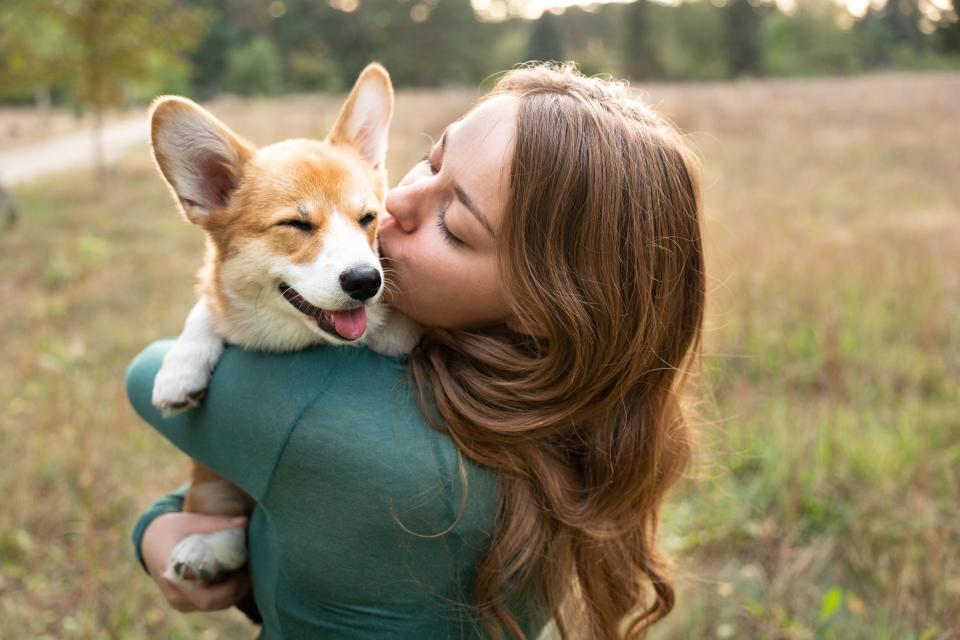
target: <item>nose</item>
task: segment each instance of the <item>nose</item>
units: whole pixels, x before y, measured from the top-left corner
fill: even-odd
[[[342,289],[352,298],[358,300],[366,300],[374,296],[379,290],[382,282],[380,274],[377,269],[370,267],[357,267],[345,271],[341,273],[339,278]]]
[[[401,185],[389,191],[385,200],[385,207],[387,211],[395,220],[400,229],[406,233],[412,233],[417,227],[417,218],[416,214],[418,198],[418,186],[415,184]]]

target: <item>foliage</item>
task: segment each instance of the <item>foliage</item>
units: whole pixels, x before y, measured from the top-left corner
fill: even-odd
[[[654,31],[658,37],[658,47],[665,77],[681,79],[715,79],[724,77],[727,72],[723,11],[710,2],[683,3],[675,8],[656,5],[651,5],[651,16],[654,22]]]
[[[68,88],[71,98],[78,107],[90,109],[93,113],[95,133],[94,155],[98,176],[104,175],[101,123],[104,109],[122,103],[130,92],[151,94],[166,81],[184,87],[185,68],[180,55],[196,46],[203,34],[210,14],[198,9],[183,7],[175,0],[28,0],[8,15],[0,40],[0,52],[6,53],[6,62],[0,66],[11,78],[11,90],[15,95],[31,84],[37,89],[56,83]]]
[[[761,65],[762,43],[760,38],[762,15],[750,0],[728,0],[724,12],[726,57],[730,75],[734,76],[747,75],[755,75],[761,71]]]
[[[944,13],[935,33],[936,40],[938,48],[943,52],[960,55],[960,0],[953,0],[952,5],[952,10]]]
[[[529,40],[525,55],[526,60],[549,61],[563,61],[565,57],[562,39],[556,23],[557,19],[551,12],[544,12],[542,16],[533,23],[530,33]]]
[[[254,38],[248,43],[229,52],[227,60],[224,90],[246,96],[253,95],[276,95],[282,90],[282,63],[277,49],[269,39],[259,36]]]
[[[65,36],[64,62],[71,64],[79,73],[69,75],[68,80],[74,100],[89,105],[96,111],[123,100],[125,83],[151,78],[159,63],[177,64],[181,55],[194,47],[203,36],[209,16],[207,12],[181,6],[176,0],[57,0],[53,3],[45,3],[44,13],[62,26]]]
[[[765,43],[763,67],[766,72],[773,75],[824,74],[849,73],[860,68],[856,36],[850,29],[841,29],[836,23],[842,9],[830,0],[808,0],[798,5],[795,13],[789,16],[779,12],[772,13],[764,22],[763,37]]]
[[[296,52],[291,55],[289,63],[290,68],[289,77],[291,85],[298,90],[335,92],[341,88],[341,80],[338,70],[330,60],[322,55],[309,52]]]
[[[623,68],[624,75],[633,80],[648,80],[657,78],[662,75],[662,67],[655,37],[651,26],[650,9],[648,0],[637,0],[626,8],[626,31],[623,52],[624,57]]]
[[[227,57],[232,50],[241,44],[241,35],[238,21],[225,14],[223,4],[220,0],[188,0],[189,5],[205,10],[211,17],[206,35],[189,54],[188,58],[191,69],[191,94],[200,99],[211,97],[223,90],[223,80],[226,73]]]
[[[68,81],[67,67],[62,64],[63,43],[65,35],[63,25],[41,9],[40,0],[25,0],[18,11],[5,11],[0,14],[0,98],[15,98],[31,95],[39,87]]]
[[[925,0],[892,0],[884,4],[873,3],[865,16],[858,20],[834,0],[801,0],[787,13],[770,0],[691,0],[683,2],[640,0],[571,7],[529,21],[518,15],[523,3],[512,0],[488,0],[515,12],[498,21],[479,19],[468,0],[111,0],[19,0],[14,10],[0,13],[0,100],[24,101],[50,87],[55,97],[67,95],[86,105],[148,99],[150,93],[175,90],[205,100],[225,90],[247,93],[330,91],[349,85],[371,59],[385,63],[397,86],[472,85],[528,59],[575,59],[588,74],[607,73],[640,81],[710,79],[747,75],[843,74],[877,68],[946,68],[960,66],[960,28],[955,9],[937,8]]]

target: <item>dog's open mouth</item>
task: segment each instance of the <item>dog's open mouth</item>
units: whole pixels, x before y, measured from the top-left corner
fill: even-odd
[[[292,306],[305,315],[313,319],[321,330],[342,340],[351,341],[359,339],[365,332],[367,327],[367,319],[365,307],[361,306],[353,309],[327,311],[317,307],[308,302],[294,289],[285,283],[281,283],[278,288],[281,294]]]

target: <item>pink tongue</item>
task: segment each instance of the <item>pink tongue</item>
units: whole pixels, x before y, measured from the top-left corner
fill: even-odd
[[[349,340],[354,340],[362,336],[366,330],[367,326],[367,320],[364,306],[356,309],[347,311],[332,311],[331,313],[335,329],[339,335]]]

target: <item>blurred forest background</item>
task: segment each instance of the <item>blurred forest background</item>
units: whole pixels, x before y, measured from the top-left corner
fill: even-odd
[[[960,0],[701,0],[665,2],[642,0],[542,9],[549,4],[514,0],[196,0],[3,0],[0,16],[0,103],[73,104],[79,109],[145,101],[160,93],[181,93],[205,100],[222,92],[245,95],[338,90],[348,86],[369,60],[379,60],[389,69],[397,87],[472,84],[524,60],[577,60],[585,74],[608,73],[636,80],[716,80],[741,77],[847,74],[879,69],[934,69],[960,66]]]
[[[152,340],[178,333],[195,297],[190,284],[203,255],[204,235],[180,218],[149,153],[145,104],[160,92],[189,94],[254,144],[327,133],[358,71],[371,59],[384,62],[398,88],[387,163],[394,182],[418,160],[445,126],[466,112],[500,72],[528,59],[573,59],[586,72],[628,77],[638,93],[680,127],[703,160],[708,300],[698,459],[665,508],[660,544],[676,560],[677,608],[649,637],[658,640],[960,640],[960,151],[960,0],[791,0],[575,3],[567,0],[0,0],[0,183],[0,258],[0,638],[236,639],[256,636],[237,611],[184,615],[172,612],[134,558],[128,532],[149,501],[187,478],[185,457],[136,417],[122,392],[123,369]]]

